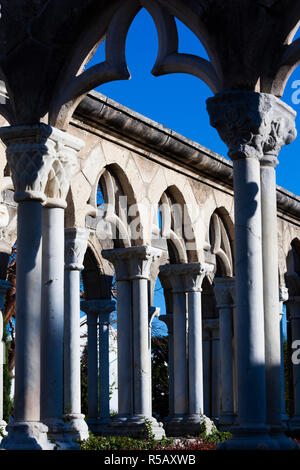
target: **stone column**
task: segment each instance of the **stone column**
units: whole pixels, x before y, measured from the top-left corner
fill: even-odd
[[[232,428],[233,438],[219,447],[229,449],[254,449],[263,447],[269,449],[281,447],[279,442],[269,436],[269,429],[266,425],[266,372],[265,349],[262,250],[261,193],[260,160],[277,145],[276,135],[279,126],[277,116],[278,106],[286,106],[272,95],[243,91],[222,92],[207,100],[207,106],[212,126],[216,128],[229,149],[229,157],[233,160],[234,176],[235,224],[236,258],[235,262],[236,288],[237,350],[239,420],[240,426]],[[278,290],[275,297],[278,298]]]
[[[283,304],[288,301],[289,296],[287,287],[281,286],[279,290],[279,305],[280,329],[281,351],[281,416],[282,422],[286,430],[289,418],[286,411],[285,390],[285,375],[284,352],[284,348],[283,319]]]
[[[12,174],[15,191],[15,200],[18,204],[18,227],[17,231],[18,247],[16,301],[16,323],[15,408],[14,423],[8,426],[8,436],[1,442],[1,448],[10,449],[44,449],[54,447],[47,440],[47,427],[40,423],[40,372],[41,368],[40,357],[41,279],[42,203],[46,201],[45,190],[52,163],[56,156],[56,143],[52,136],[54,129],[43,124],[29,126],[16,126],[0,128],[0,137],[7,147],[7,158]]]
[[[185,421],[190,433],[199,431],[199,426],[204,420],[203,385],[203,354],[202,331],[202,310],[201,299],[202,283],[205,276],[212,271],[213,266],[203,263],[190,263],[185,266],[184,273],[187,296],[188,296],[188,345],[189,393],[189,404],[188,415]]]
[[[234,390],[233,385],[234,381],[233,370],[233,300],[231,294],[231,289],[235,282],[233,278],[214,278],[214,289],[219,316],[220,351],[221,386],[222,393],[221,400],[221,407],[220,424],[223,429],[229,429],[234,423],[235,416],[234,409]]]
[[[10,281],[0,280],[0,428],[5,434],[5,430],[7,423],[3,419],[3,366],[5,362],[5,344],[3,340],[3,335],[4,321],[3,314],[5,301],[5,297],[7,292],[10,287]]]
[[[295,122],[296,112],[279,100],[274,99],[270,104],[272,108],[269,119],[270,128],[268,137],[263,146],[263,156],[260,160],[261,190],[262,234],[263,278],[264,310],[266,380],[266,422],[271,428],[271,434],[280,444],[280,449],[288,449],[294,442],[286,438],[283,432],[283,427],[281,419],[281,352],[280,329],[280,319],[278,313],[279,304],[278,293],[279,289],[278,268],[278,238],[277,215],[276,180],[275,168],[278,163],[277,157],[282,147],[295,139],[296,135]]]
[[[289,422],[289,428],[293,431],[300,431],[300,365],[293,361],[293,377],[294,399],[294,414],[292,418]],[[294,296],[289,293],[289,298],[288,303],[290,315],[291,328],[292,332],[292,345],[294,341],[299,341],[300,337],[300,296]],[[292,346],[292,353],[296,350]],[[300,347],[297,345],[297,349]]]
[[[163,277],[167,277],[172,286],[173,308],[173,342],[174,360],[174,415],[170,417],[165,426],[167,435],[181,435],[184,421],[188,413],[189,404],[188,387],[188,368],[187,345],[187,302],[185,290],[184,279],[182,275],[182,268],[186,265],[173,265],[160,266],[160,272]]]
[[[211,335],[210,328],[208,328],[207,322],[208,321],[204,320],[203,327],[203,376],[204,386],[203,390],[204,408],[204,414],[211,418],[211,408],[212,410],[211,403]]]
[[[89,427],[93,432],[100,433],[104,432],[110,421],[110,410],[109,403],[110,381],[109,358],[109,331],[110,313],[114,311],[116,304],[114,300],[106,299],[97,299],[93,300],[81,301],[81,310],[87,313],[88,333],[88,423]],[[98,324],[99,326],[99,340],[97,333]]]
[[[73,173],[77,165],[77,155],[84,145],[82,141],[64,132],[54,129],[51,135],[56,153],[53,160],[49,174],[46,190],[47,199],[43,211],[43,238],[42,261],[42,345],[41,358],[42,362],[41,373],[41,419],[48,427],[48,437],[53,440],[62,448],[78,448],[77,444],[71,440],[70,425],[63,420],[63,347],[64,325],[64,212],[66,205],[66,199],[69,189]]]
[[[84,229],[69,228],[65,230],[65,274],[64,285],[65,289],[64,294],[64,419],[68,424],[74,440],[76,439],[83,440],[88,438],[88,427],[81,410],[80,343],[80,271],[84,268],[83,261],[87,246],[89,231]]]
[[[116,417],[111,420],[109,434],[121,435],[126,433],[127,420],[133,415],[133,372],[132,368],[133,360],[132,333],[132,314],[131,287],[128,257],[126,249],[116,249],[114,250],[106,250],[102,251],[102,256],[107,259],[113,264],[116,273],[117,295],[117,350],[118,372],[118,413]]]
[[[151,373],[149,351],[148,328],[148,283],[152,261],[161,254],[160,250],[145,246],[111,250],[103,250],[102,256],[112,262],[115,266],[117,278],[118,302],[118,377],[119,413],[115,420],[112,420],[110,433],[123,434],[139,437],[145,433],[145,418],[151,421],[153,432],[159,439],[163,434],[162,426],[152,417],[151,404]],[[123,284],[129,280],[131,284]],[[130,319],[130,312],[133,313]],[[121,396],[124,390],[124,397]]]
[[[167,435],[178,436],[199,432],[199,424],[204,421],[203,408],[203,372],[202,349],[202,327],[201,304],[201,285],[204,277],[209,268],[205,263],[192,263],[188,264],[176,264],[159,267],[162,275],[167,276],[172,286],[173,302],[174,362],[174,416],[166,424]]]
[[[173,318],[174,320],[173,314],[160,315],[160,320],[164,322],[167,326],[168,330],[168,355],[169,377],[169,411],[168,415],[165,419],[166,422],[171,420],[174,415],[174,346],[173,323]]]

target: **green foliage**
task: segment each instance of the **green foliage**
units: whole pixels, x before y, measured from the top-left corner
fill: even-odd
[[[152,339],[152,406],[154,415],[159,417],[160,420],[167,416],[169,407],[169,390],[168,377],[169,373],[168,366],[168,336],[154,336]]]
[[[128,437],[120,437],[114,436],[110,437],[94,436],[91,432],[88,440],[85,440],[80,443],[81,450],[158,450],[163,449],[172,445],[174,440],[165,438],[159,441],[155,439],[151,427],[151,422],[150,425],[146,423],[146,428],[145,433],[151,436],[147,438],[143,439],[136,439]]]
[[[13,417],[13,411],[14,405],[10,395],[11,393],[11,385],[12,379],[9,371],[8,364],[8,352],[10,344],[8,341],[7,326],[8,325],[4,324],[3,335],[5,362],[3,366],[3,418],[8,424],[12,415]]]
[[[198,432],[197,437],[201,438],[206,442],[213,444],[217,444],[225,441],[230,439],[233,435],[229,432],[220,431],[213,425],[212,431],[211,433],[207,433],[206,425],[204,421],[203,423],[200,424],[199,434]]]

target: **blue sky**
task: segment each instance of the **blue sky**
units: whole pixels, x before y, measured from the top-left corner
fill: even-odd
[[[127,63],[132,76],[131,80],[114,82],[102,85],[97,90],[109,97],[138,112],[217,152],[225,157],[227,156],[227,149],[215,130],[210,126],[205,102],[208,97],[212,96],[210,89],[198,78],[185,74],[173,74],[160,77],[152,76],[151,71],[156,59],[158,48],[156,29],[150,15],[143,9],[137,16],[132,24],[127,37],[126,50]],[[300,195],[299,177],[300,173],[300,136],[296,141],[282,150],[279,158],[280,163],[277,169],[277,183],[290,191]],[[179,52],[191,53],[207,58],[206,51],[193,33],[181,22],[177,20],[179,35]],[[297,120],[297,128],[299,128],[300,110],[300,103],[296,105],[292,103],[292,94],[296,91],[292,87],[293,82],[300,79],[300,67],[291,76],[282,99],[299,113]],[[101,45],[89,65],[102,61],[104,57],[104,45]],[[300,37],[299,32],[296,37]]]
[[[150,15],[143,9],[137,16],[132,24],[127,37],[126,48],[127,63],[132,77],[129,81],[118,81],[102,85],[97,90],[109,97],[134,110],[217,152],[225,157],[227,156],[227,149],[215,130],[210,126],[205,100],[213,94],[208,87],[196,77],[184,74],[174,74],[161,77],[152,76],[151,71],[156,59],[158,48],[157,33]],[[277,183],[295,194],[300,195],[299,177],[300,173],[300,136],[295,142],[283,149],[279,157],[280,164],[277,168]],[[184,25],[179,21],[177,21],[179,36],[179,52],[191,53],[202,57],[208,58],[205,50],[194,34]],[[300,111],[300,104],[292,104],[292,96],[295,91],[293,87],[293,82],[300,79],[300,69],[298,68],[291,77],[287,85],[283,99],[288,104],[294,108],[299,114],[296,121],[297,129],[299,129]],[[161,307],[161,312],[165,314],[165,308],[161,286],[157,283],[154,301],[155,305]],[[89,65],[104,61],[104,45],[102,43]],[[300,38],[300,32],[295,36]]]

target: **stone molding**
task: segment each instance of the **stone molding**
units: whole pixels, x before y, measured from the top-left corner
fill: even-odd
[[[169,278],[172,288],[172,293],[179,293],[198,292],[202,292],[202,282],[205,276],[210,273],[213,272],[214,266],[207,263],[202,263],[171,264],[163,266],[159,268],[163,276],[167,276]]]
[[[296,112],[283,102],[274,96],[269,94],[244,91],[221,92],[214,97],[207,100],[207,109],[210,116],[210,122],[212,126],[216,128],[220,136],[227,146],[229,150],[228,154],[232,161],[247,158],[256,158],[261,160],[262,164],[274,166],[277,164],[277,156],[282,147],[292,142],[296,137],[297,133],[295,127],[295,122]]]
[[[234,298],[232,294],[232,290],[235,289],[235,278],[228,278],[224,277],[220,278],[214,277],[214,291],[216,299],[217,307],[220,310],[227,308],[234,308]]]
[[[80,306],[81,310],[85,312],[86,314],[105,315],[109,314],[114,311],[116,307],[116,303],[114,300],[108,299],[97,299],[93,300],[89,300],[81,301]]]
[[[69,190],[72,175],[77,163],[77,154],[83,147],[85,143],[72,135],[52,127],[45,124],[38,124],[36,125],[31,125],[4,127],[0,128],[0,137],[6,146],[7,159],[12,173],[12,178],[15,190],[15,201],[19,202],[27,200],[38,200],[50,206],[66,207],[65,199]]]
[[[76,270],[80,271],[84,269],[83,261],[87,247],[88,240],[90,231],[83,229],[69,228],[65,230],[65,270]]]
[[[161,250],[147,246],[140,246],[136,247],[122,248],[102,251],[102,256],[114,265],[116,272],[116,281],[125,281],[143,279],[150,279],[150,270],[152,262],[160,258],[161,256]]]

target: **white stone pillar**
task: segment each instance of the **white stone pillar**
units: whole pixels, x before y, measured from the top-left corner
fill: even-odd
[[[277,157],[282,147],[294,140],[296,136],[295,123],[296,112],[281,101],[277,100],[272,103],[272,115],[270,115],[270,134],[263,148],[263,156],[260,160],[261,188],[262,234],[263,276],[264,311],[265,346],[266,380],[266,423],[271,427],[271,435],[280,445],[280,449],[288,449],[294,442],[286,438],[283,432],[283,427],[281,419],[281,356],[280,319],[278,313],[279,304],[278,293],[279,289],[278,268],[278,238],[277,215],[276,180],[275,168],[278,163]]]
[[[289,428],[293,431],[300,431],[300,365],[295,362],[293,364],[293,378],[294,400],[294,413],[293,417],[289,420]],[[290,293],[288,302],[292,334],[292,343],[300,340],[300,296],[292,296]],[[291,348],[291,350],[293,353],[296,349]],[[298,345],[297,349],[300,347]]]
[[[77,155],[84,145],[82,141],[64,132],[54,129],[51,136],[55,144],[56,155],[54,156],[46,188],[47,199],[43,212],[43,235],[42,268],[42,347],[41,356],[42,360],[41,375],[41,419],[48,427],[48,436],[51,441],[55,441],[60,448],[77,448],[78,446],[72,439],[72,434],[69,423],[63,420],[63,348],[64,326],[64,250],[65,246],[64,237],[64,210],[72,176],[77,164]]]
[[[105,433],[110,420],[110,408],[109,404],[110,382],[109,353],[109,333],[110,313],[114,311],[116,304],[114,300],[106,299],[97,299],[93,300],[81,301],[81,309],[87,313],[88,331],[88,421],[89,427],[93,432],[100,433]]]
[[[54,447],[47,440],[47,427],[40,422],[40,372],[41,368],[40,357],[41,353],[40,330],[41,308],[41,252],[42,230],[42,203],[46,201],[45,190],[52,163],[56,155],[56,143],[52,136],[53,128],[43,124],[5,127],[0,129],[0,137],[7,147],[7,158],[12,174],[15,191],[15,200],[18,204],[18,231],[17,235],[18,243],[16,301],[16,340],[15,377],[15,407],[14,424],[7,426],[8,436],[1,442],[1,448],[10,449],[48,449]]]
[[[127,337],[126,347],[123,350],[126,355],[121,361],[130,366],[126,373],[128,382],[128,372],[130,371],[133,383],[132,391],[133,395],[131,416],[121,415],[122,412],[119,407],[120,416],[111,422],[111,432],[118,433],[124,432],[132,436],[139,436],[144,435],[145,429],[145,418],[151,422],[154,434],[159,438],[164,434],[162,427],[152,416],[151,405],[151,368],[150,366],[148,328],[149,324],[148,311],[148,283],[151,265],[154,259],[160,256],[161,251],[147,246],[139,246],[121,249],[103,251],[102,255],[113,263],[116,268],[123,272],[117,272],[117,279],[121,279],[130,280],[131,286],[131,293],[132,327],[130,344]],[[120,332],[119,313],[118,309],[118,337]],[[124,385],[125,372],[123,369],[121,379]],[[118,305],[123,302],[123,298],[119,300],[119,293],[118,295]],[[126,261],[120,265],[119,260]],[[120,355],[120,350],[118,350],[118,358]],[[126,266],[127,272],[123,271]],[[119,397],[121,392],[119,387]],[[132,352],[133,356],[129,357]]]
[[[232,428],[233,438],[219,447],[227,449],[254,449],[263,447],[269,449],[280,447],[279,442],[269,436],[269,428],[265,426],[266,418],[266,371],[265,354],[262,244],[260,162],[267,150],[268,154],[276,144],[276,132],[280,127],[274,110],[281,102],[272,95],[243,91],[222,92],[207,100],[207,106],[212,126],[216,128],[229,149],[229,157],[233,160],[234,176],[235,225],[236,257],[235,261],[236,287],[237,350],[239,426]]]
[[[201,299],[202,283],[205,275],[212,271],[213,266],[203,263],[190,263],[185,266],[184,272],[185,280],[185,286],[188,297],[188,355],[189,383],[188,387],[189,391],[189,405],[188,414],[185,424],[189,426],[190,432],[199,430],[199,425],[203,422],[204,416],[203,389],[203,354],[202,331],[202,310]]]
[[[0,429],[5,433],[5,429],[7,424],[3,418],[3,368],[5,361],[5,343],[3,340],[4,318],[3,316],[5,301],[5,297],[7,292],[10,287],[11,283],[5,280],[0,280]]]
[[[208,321],[204,320],[203,327],[203,377],[204,387],[203,391],[204,407],[204,414],[209,417],[211,417],[211,333],[210,328],[208,328],[207,322]]]
[[[89,231],[84,229],[69,228],[65,230],[65,254],[64,307],[64,420],[69,424],[73,439],[83,440],[88,438],[88,427],[81,411],[81,389],[80,350],[80,271],[84,268],[83,261],[87,246]]]
[[[285,375],[284,352],[284,344],[283,321],[283,305],[285,301],[286,303],[289,297],[287,287],[281,286],[279,290],[279,304],[280,330],[281,352],[281,416],[282,422],[286,430],[288,423],[289,417],[286,411],[285,390]]]
[[[102,256],[107,259],[113,264],[116,273],[117,295],[117,350],[118,372],[118,414],[110,423],[111,429],[110,433],[118,435],[126,431],[127,422],[133,413],[133,368],[132,325],[132,315],[131,286],[129,270],[128,253],[125,249],[116,249],[114,250],[106,250],[102,251]]]
[[[220,424],[223,429],[227,429],[234,424],[235,415],[234,410],[234,389],[233,385],[234,381],[233,368],[234,365],[233,360],[233,300],[231,296],[231,290],[235,282],[233,278],[214,278],[214,289],[219,316],[220,353],[221,385],[222,394],[221,397],[221,407]]]
[[[168,314],[160,316],[160,320],[164,322],[167,326],[168,330],[168,356],[169,378],[169,412],[167,417],[164,421],[170,421],[174,415],[174,344],[173,323],[174,315],[169,313]]]
[[[203,374],[202,351],[202,327],[201,304],[201,285],[205,274],[209,269],[208,265],[199,263],[192,263],[188,264],[173,264],[160,267],[161,275],[167,276],[172,286],[173,301],[174,369],[174,417],[166,422],[166,430],[168,435],[177,436],[192,434],[199,431],[199,425],[204,420],[203,409]]]

